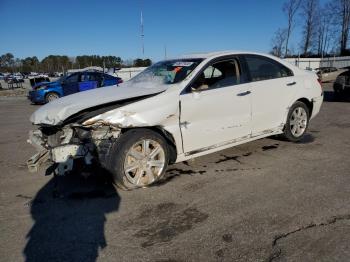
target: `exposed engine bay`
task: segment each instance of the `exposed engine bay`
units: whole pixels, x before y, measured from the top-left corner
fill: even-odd
[[[73,124],[67,125],[61,128],[55,126],[53,127],[49,127],[42,126],[39,130],[31,131],[28,142],[38,149],[39,152],[27,161],[30,172],[37,172],[41,164],[48,162],[56,165],[52,171],[58,175],[63,175],[73,170],[74,162],[77,158],[83,160],[86,165],[91,165],[96,157],[102,165],[104,161],[104,151],[111,141],[119,136],[121,132],[120,128],[109,125],[106,125],[99,123],[88,126],[84,126],[79,124]]]

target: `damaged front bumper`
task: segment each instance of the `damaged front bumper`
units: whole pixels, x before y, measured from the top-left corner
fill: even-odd
[[[45,165],[54,165],[53,172],[58,175],[64,175],[73,170],[74,162],[78,159],[83,160],[84,165],[91,165],[94,158],[99,158],[100,145],[105,145],[107,140],[109,142],[113,139],[118,137],[120,133],[120,129],[114,127],[102,125],[87,126],[75,125],[70,125],[54,131],[56,132],[46,132],[47,134],[41,130],[30,131],[28,142],[31,144],[37,149],[38,153],[34,155],[27,161],[27,165],[30,172],[37,172]]]
[[[34,155],[29,159],[27,161],[27,165],[29,172],[34,173],[34,172],[38,172],[40,168],[44,163],[48,162],[49,158],[49,151],[47,150],[43,150]]]

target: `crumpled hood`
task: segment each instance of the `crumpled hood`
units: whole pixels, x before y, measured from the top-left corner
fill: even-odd
[[[48,103],[40,108],[31,115],[30,120],[33,124],[59,125],[67,118],[83,110],[96,106],[109,103],[140,96],[155,94],[166,90],[167,86],[165,85],[155,85],[152,87],[146,84],[142,87],[144,85],[134,86],[128,83],[126,83],[118,86],[114,85],[82,92],[66,96]]]

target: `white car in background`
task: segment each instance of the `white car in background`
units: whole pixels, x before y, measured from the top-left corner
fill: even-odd
[[[334,67],[323,67],[319,68],[316,68],[317,75],[318,75],[322,82],[330,82],[335,81],[338,75],[346,71],[346,69],[338,69]]]
[[[202,54],[188,55],[181,58],[164,61],[154,64],[129,81],[117,87],[107,87],[74,94],[49,103],[36,111],[31,117],[31,122],[40,129],[32,132],[29,140],[40,152],[28,161],[29,170],[36,171],[40,164],[49,158],[55,166],[55,173],[64,174],[72,170],[75,161],[79,159],[89,166],[94,160],[112,174],[115,184],[124,189],[130,189],[148,186],[160,179],[165,172],[168,164],[179,162],[272,135],[282,134],[291,141],[301,140],[306,131],[310,120],[318,114],[323,100],[323,93],[316,74],[298,68],[275,57],[263,54],[247,52],[218,52]]]

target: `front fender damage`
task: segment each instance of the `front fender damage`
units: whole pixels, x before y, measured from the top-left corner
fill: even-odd
[[[56,174],[61,175],[65,174],[73,169],[74,162],[78,159],[83,160],[84,166],[88,166],[95,162],[99,165],[108,169],[106,165],[111,147],[114,141],[127,129],[141,127],[162,127],[166,131],[173,134],[179,132],[178,121],[178,109],[174,106],[168,105],[156,111],[151,109],[147,110],[142,108],[118,108],[100,114],[85,120],[67,124],[61,128],[54,126],[57,130],[52,132],[43,128],[39,130],[35,131],[35,136],[30,136],[29,143],[33,144],[39,151],[38,155],[27,162],[29,170],[33,171],[37,171],[43,162],[40,156],[47,150],[47,162],[58,166],[54,170]]]
[[[148,123],[137,114],[135,112],[131,112],[123,110],[113,110],[113,111],[101,114],[89,119],[90,120],[87,120],[82,124],[87,126],[99,124],[117,127],[122,128],[129,128],[139,126],[144,126],[148,124]]]

